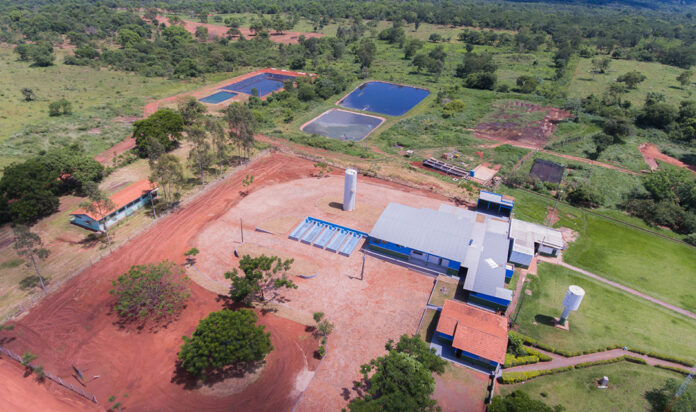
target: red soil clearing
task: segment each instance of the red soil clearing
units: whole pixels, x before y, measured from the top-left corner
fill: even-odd
[[[71,365],[80,368],[87,381],[85,390],[95,395],[103,407],[108,397],[114,395],[130,410],[228,410],[232,407],[237,410],[274,411],[291,409],[300,395],[296,382],[301,373],[317,367],[311,356],[317,346],[316,340],[310,337],[305,326],[271,314],[260,316],[259,322],[271,333],[274,350],[266,359],[267,363],[258,380],[238,393],[227,396],[206,396],[196,390],[187,390],[175,368],[176,355],[182,343],[181,335],[191,335],[200,319],[223,306],[215,295],[192,283],[189,305],[172,324],[154,331],[137,331],[121,329],[115,324],[117,318],[111,311],[113,299],[109,294],[112,280],[133,265],[169,259],[183,264],[183,253],[191,247],[197,234],[207,226],[216,224],[216,220],[239,202],[243,176],[247,173],[255,176],[255,189],[307,175],[312,164],[280,155],[273,155],[252,163],[244,170],[211,187],[184,207],[162,219],[155,225],[113,253],[68,282],[57,292],[48,296],[15,325],[14,330],[0,333],[7,347],[17,353],[30,351],[38,355],[37,362],[62,379],[76,384]],[[11,390],[2,400],[12,405],[23,403],[26,399],[38,396],[35,391],[29,396],[20,389]]]
[[[660,160],[678,167],[684,168],[696,174],[696,165],[689,165],[679,160],[660,152],[659,148],[652,144],[648,143],[643,143],[638,147],[646,163],[647,163],[651,170],[655,170],[658,168],[658,164],[656,160]]]
[[[206,27],[208,30],[208,40],[211,40],[227,36],[229,28],[225,26],[205,23],[200,23],[186,20],[182,20],[184,28],[193,35],[195,36],[197,26],[198,27]],[[291,44],[297,44],[301,35],[303,35],[307,38],[317,38],[325,36],[320,33],[309,33],[288,31],[281,33],[270,33],[270,40],[276,43]],[[240,27],[239,30],[245,38],[250,38],[256,36],[250,29]],[[156,17],[158,22],[163,23],[167,26],[171,24],[168,18],[164,16],[159,15]]]

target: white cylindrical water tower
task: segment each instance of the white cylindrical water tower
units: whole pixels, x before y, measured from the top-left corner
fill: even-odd
[[[343,207],[343,211],[352,211],[355,207],[355,203],[357,184],[357,171],[353,169],[346,169],[345,174],[344,194]]]
[[[584,289],[578,286],[574,285],[570,285],[563,300],[564,309],[560,319],[560,324],[565,324],[566,321],[571,311],[576,311],[579,307],[585,295]]]

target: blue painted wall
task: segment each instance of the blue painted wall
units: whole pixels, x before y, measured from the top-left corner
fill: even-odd
[[[411,253],[412,249],[402,246],[389,242],[384,241],[374,238],[370,237],[369,240],[370,244],[382,248],[389,250],[406,255],[408,255]]]
[[[510,303],[510,301],[503,299],[480,293],[472,292],[471,291],[470,296],[489,302],[493,303],[497,305],[501,305],[507,307]]]

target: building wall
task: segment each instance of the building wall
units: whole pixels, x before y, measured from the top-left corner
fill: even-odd
[[[557,254],[558,250],[554,248],[542,245],[540,245],[539,248],[539,253],[544,255],[551,256],[557,256]]]
[[[435,265],[446,270],[449,275],[457,275],[461,265],[460,262],[450,260],[434,255],[429,254],[396,244],[371,237],[368,242],[368,248],[376,252],[380,253],[400,259],[422,265],[428,262],[429,265]],[[444,259],[443,262],[447,265],[439,265],[440,259]],[[414,256],[415,253],[421,253],[423,256]]]
[[[102,230],[99,224],[88,216],[86,215],[73,215],[70,219],[71,223],[85,228],[90,230],[97,231]]]
[[[98,223],[98,222],[86,215],[72,215],[70,221],[72,223],[90,230],[98,231],[103,230],[105,225],[107,228],[113,225],[122,219],[133,214],[133,213],[147,204],[150,200],[150,194],[146,194],[131,202],[125,206],[112,213]],[[157,193],[153,192],[153,197],[156,197]]]

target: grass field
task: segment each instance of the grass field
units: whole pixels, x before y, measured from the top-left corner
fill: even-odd
[[[440,307],[444,305],[445,300],[449,299],[453,299],[455,295],[458,283],[455,279],[449,279],[446,277],[440,277],[437,281],[434,287],[432,295],[428,303],[435,306],[440,306]]]
[[[534,399],[538,399],[550,405],[562,404],[567,412],[606,411],[640,411],[651,410],[646,394],[654,389],[661,387],[667,379],[672,378],[680,380],[684,377],[676,373],[649,366],[624,362],[575,370],[550,376],[540,377],[527,382],[513,385],[500,385],[500,391],[503,396],[519,389],[526,392]],[[609,389],[597,389],[594,382],[606,375],[609,379]]]
[[[639,84],[636,89],[626,94],[624,98],[636,106],[642,107],[647,92],[656,92],[664,94],[667,102],[676,105],[682,100],[689,98],[694,86],[684,89],[675,78],[681,73],[682,69],[657,63],[626,60],[612,60],[607,74],[591,74],[592,67],[591,58],[581,58],[571,80],[568,93],[569,97],[584,98],[591,94],[601,97],[618,76],[630,71],[637,70],[646,76],[646,80]]]
[[[572,351],[593,349],[616,344],[659,352],[689,359],[696,359],[696,341],[684,337],[693,335],[696,328],[696,321],[682,316],[641,299],[620,291],[562,267],[541,262],[538,269],[539,276],[528,276],[532,296],[526,295],[517,321],[520,332],[560,349]],[[551,325],[552,318],[559,316],[562,310],[562,301],[567,289],[570,284],[581,286],[587,293],[578,311],[572,313],[569,319],[570,331],[559,330]]]
[[[217,81],[233,75],[228,73],[219,73],[202,80],[185,81],[146,77],[126,72],[65,65],[61,62],[68,51],[56,49],[56,65],[44,68],[31,67],[25,62],[20,62],[9,47],[1,46],[0,51],[0,70],[3,74],[0,78],[0,167],[14,160],[54,147],[58,147],[80,141],[89,153],[96,154],[108,148],[131,133],[131,125],[113,120],[118,116],[141,116],[143,107],[147,101],[202,87],[205,83]],[[63,98],[69,100],[73,106],[73,115],[50,118],[48,111],[49,103]],[[24,101],[21,92],[22,87],[33,89],[37,99],[31,102]]]

